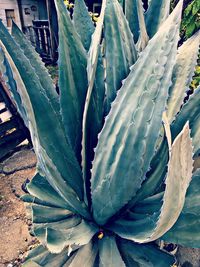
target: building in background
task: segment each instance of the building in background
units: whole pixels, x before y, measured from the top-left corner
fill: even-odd
[[[13,19],[18,26],[26,35],[36,49],[46,63],[56,62],[58,55],[57,51],[58,45],[58,27],[56,10],[54,0],[0,0],[0,18],[6,26],[10,31]],[[90,11],[94,13],[100,13],[101,6],[102,0],[85,0],[86,3]],[[71,0],[70,2],[75,2]]]
[[[57,19],[55,7],[53,0],[0,0],[0,18],[3,22],[6,27],[10,30],[12,23],[12,19],[16,23],[21,30],[25,33],[27,37],[35,47],[37,51],[42,57],[45,62],[51,62],[56,61],[57,55],[57,43],[58,34]]]

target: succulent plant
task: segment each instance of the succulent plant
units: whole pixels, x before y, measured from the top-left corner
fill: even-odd
[[[141,1],[131,0],[123,1],[124,12],[118,0],[103,0],[101,13],[95,29],[92,24],[83,1],[79,0],[74,12],[74,22],[70,19],[62,1],[56,0],[59,25],[59,80],[60,96],[56,94],[50,78],[38,56],[15,24],[10,35],[1,22],[0,27],[0,69],[16,102],[19,111],[30,130],[37,159],[37,172],[27,187],[30,194],[22,196],[32,214],[33,232],[41,244],[29,254],[23,266],[83,266],[88,267],[99,266],[114,267],[131,266],[172,266],[175,261],[174,256],[159,248],[155,240],[162,240],[196,248],[200,247],[200,236],[198,232],[200,225],[200,206],[199,201],[200,169],[193,170],[193,163],[199,152],[200,144],[200,89],[199,87],[184,105],[185,95],[193,75],[198,54],[200,36],[198,32],[177,50],[182,7],[182,0],[180,0],[173,12],[169,14],[170,0],[151,0],[148,10],[144,15]]]

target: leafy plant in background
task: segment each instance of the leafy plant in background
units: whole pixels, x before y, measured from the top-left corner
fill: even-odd
[[[200,4],[198,0],[194,0],[192,1],[184,1],[184,5],[183,16],[181,24],[181,29],[180,33],[182,42],[191,37],[194,33],[200,29]],[[174,3],[172,1],[172,7],[174,7]]]
[[[95,29],[82,0],[75,2],[74,24],[71,20],[64,7],[63,1],[56,1],[59,24],[59,77],[60,97],[56,94],[50,78],[39,58],[23,35],[14,23],[11,36],[1,22],[0,24],[1,70],[16,102],[19,110],[30,130],[38,162],[36,174],[28,185],[29,193],[22,198],[27,203],[32,215],[34,233],[42,245],[31,251],[23,266],[111,266],[115,267],[132,266],[171,266],[175,261],[173,256],[161,250],[155,245],[154,240],[162,240],[192,247],[200,247],[200,237],[197,233],[200,226],[199,188],[200,178],[200,170],[193,170],[193,160],[198,154],[200,146],[200,114],[199,109],[200,87],[182,107],[185,92],[192,78],[197,58],[199,42],[199,33],[192,37],[177,50],[182,7],[182,0],[169,16],[170,1],[151,0],[151,4],[145,16],[140,1],[125,0],[125,16],[118,0],[103,0],[101,14]]]
[[[197,0],[192,0],[194,1],[189,0],[185,0],[184,3],[183,8],[183,12],[181,25],[180,36],[181,37],[179,43],[181,44],[186,40],[189,38],[196,32],[200,29],[200,2]],[[200,85],[200,59],[198,59],[198,60],[196,68],[193,79],[190,85],[191,93],[195,89]],[[177,0],[171,2],[171,7],[172,9],[176,6]]]

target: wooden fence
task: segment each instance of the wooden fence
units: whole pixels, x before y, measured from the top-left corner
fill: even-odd
[[[54,58],[56,58],[55,54],[57,54],[57,41],[55,36],[53,37],[56,44],[56,46],[52,48],[52,41],[50,33],[49,23],[48,20],[36,20],[34,21],[33,22],[33,26],[26,27],[25,29],[25,33],[27,37],[31,42],[32,44],[36,49],[36,50],[40,55],[45,63],[51,63],[57,59]]]

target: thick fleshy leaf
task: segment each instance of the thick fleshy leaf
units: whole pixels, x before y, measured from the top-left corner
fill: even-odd
[[[192,153],[192,142],[189,135],[189,128],[187,123],[183,130],[174,142],[172,146],[170,159],[168,167],[168,174],[165,182],[166,184],[161,210],[159,213],[159,208],[161,203],[160,199],[163,194],[151,197],[145,200],[140,203],[136,203],[136,207],[131,210],[139,214],[144,214],[142,219],[140,216],[138,220],[132,218],[127,220],[127,218],[116,221],[111,227],[117,234],[124,238],[132,240],[132,241],[141,243],[154,241],[159,238],[173,226],[177,220],[182,210],[184,204],[186,192],[191,179],[193,166]],[[176,194],[174,194],[174,188],[176,188]]]
[[[17,89],[17,84],[13,77],[12,71],[8,61],[5,56],[3,51],[0,47],[0,72],[2,76],[3,79],[7,85],[8,88],[15,103],[16,103],[17,109],[26,126],[28,127],[28,121],[27,117],[26,112],[22,104],[22,101]]]
[[[47,223],[60,221],[65,219],[73,215],[73,213],[65,209],[61,208],[46,207],[38,205],[32,205],[33,219],[33,223]]]
[[[182,0],[172,14],[160,30],[150,42],[145,50],[132,69],[129,75],[121,89],[113,105],[110,113],[106,120],[104,127],[99,137],[99,141],[96,149],[92,172],[92,198],[94,218],[100,224],[104,224],[129,201],[132,199],[140,187],[145,175],[149,168],[150,162],[154,154],[155,147],[162,121],[162,114],[164,110],[170,84],[176,50],[181,12]],[[147,70],[145,67],[147,58],[150,63]],[[137,154],[137,158],[132,156]]]
[[[24,264],[21,265],[24,267],[50,267],[48,266],[55,267],[59,267],[64,266],[64,265],[68,260],[70,257],[67,252],[67,250],[62,250],[64,251],[59,254],[53,254],[49,252],[46,248],[40,245],[29,252],[29,253]],[[73,257],[73,255],[70,256]]]
[[[92,242],[91,240],[91,242],[86,245],[85,245],[78,250],[73,259],[71,263],[70,262],[70,267],[79,267],[77,266],[86,267],[95,267],[99,266],[96,264],[95,266],[95,262],[97,259],[98,247],[97,242]]]
[[[167,113],[168,118],[170,121],[170,123],[174,120],[175,116],[179,111],[183,102],[184,98],[189,87],[191,81],[194,74],[196,64],[198,56],[200,41],[200,32],[197,32],[196,34],[189,39],[178,49],[178,53],[175,66],[174,69],[172,79],[172,86],[170,87],[169,94]]]
[[[149,7],[145,15],[146,15],[145,18],[147,30],[147,32],[150,38],[154,37],[153,36],[158,30],[161,24],[166,20],[169,15],[170,9],[170,0],[151,0]]]
[[[164,193],[162,192],[155,195],[148,197],[143,200],[139,202],[136,203],[138,204],[134,206],[136,207],[133,207],[132,212],[134,212],[140,214],[147,214],[151,215],[161,210],[163,198]]]
[[[188,247],[193,247],[200,248],[200,237],[197,233],[199,232],[200,226],[200,189],[199,191],[200,185],[200,170],[198,169],[193,175],[192,180],[188,189],[185,202],[184,207],[180,216],[175,224],[162,238],[162,239],[167,241],[165,242],[170,242],[182,245]]]
[[[59,109],[59,99],[51,78],[38,53],[36,53],[36,52],[31,44],[28,40],[15,23],[16,22],[13,22],[12,27],[12,35],[17,44],[19,45],[24,54],[30,62],[31,65],[34,69],[34,71],[37,75],[43,88],[44,93],[45,93],[58,117],[60,116]]]
[[[70,207],[62,198],[53,188],[45,178],[39,174],[36,174],[32,179],[30,183],[27,186],[27,188],[30,194],[35,197],[44,202],[47,204],[48,202],[48,206],[53,207],[57,207],[64,208],[68,209]]]
[[[87,56],[86,52],[71,20],[68,13],[63,1],[59,0],[55,1],[57,9],[58,16],[59,32],[59,58],[58,62],[59,68],[59,78],[60,98],[61,110],[63,122],[68,139],[71,146],[75,152],[78,159],[80,162],[81,154],[82,124],[82,120],[85,101],[88,84],[87,79],[87,73],[86,69],[87,65]]]
[[[93,33],[95,29],[94,25],[90,16],[88,12],[88,10],[85,4],[84,0],[76,0],[74,9],[73,16],[74,25],[81,39],[83,45],[86,50],[88,51],[91,43],[91,38]]]
[[[119,241],[119,249],[121,253],[123,259],[126,265],[126,267],[131,267],[135,266],[140,267],[158,267],[162,266],[163,267],[167,267],[172,266],[175,262],[174,256],[171,255],[161,250],[157,247],[154,245],[147,244],[145,245],[139,245],[130,241],[129,241],[121,239]]]
[[[199,191],[200,185],[200,169],[197,169],[194,173],[192,177],[192,180],[189,186],[186,196],[186,198],[183,210],[182,209],[182,213],[189,213],[193,214],[198,215],[200,216],[200,189]]]
[[[96,146],[98,133],[99,133],[102,127],[103,121],[103,105],[105,92],[104,77],[103,61],[100,47],[102,34],[103,24],[105,12],[106,2],[108,0],[103,0],[101,11],[95,31],[93,35],[88,57],[87,67],[88,83],[89,81],[86,99],[84,109],[83,119],[82,152],[82,168],[83,176],[85,183],[85,201],[90,204],[90,179],[91,175],[90,172],[91,166],[91,162],[94,156],[94,152],[93,150]]]
[[[175,243],[183,246],[195,248],[200,248],[200,237],[198,233],[199,233],[200,225],[200,216],[190,213],[184,213],[186,214],[181,214],[175,225],[163,236],[162,235],[161,239],[169,243]]]
[[[125,264],[122,259],[119,251],[117,246],[115,237],[110,236],[106,236],[101,240],[99,242],[99,254],[100,262],[99,267],[125,267]]]
[[[175,121],[171,124],[172,139],[175,139],[187,121],[189,121],[189,125],[191,130],[191,134],[193,146],[195,148],[193,148],[195,155],[197,155],[200,149],[200,137],[199,139],[200,133],[200,112],[199,108],[200,94],[200,87],[198,87],[193,94],[189,99],[183,106],[181,110],[177,116]]]
[[[76,211],[83,212],[85,213],[82,204],[77,198],[76,192],[81,200],[83,196],[83,183],[81,171],[79,165],[71,148],[67,142],[59,120],[47,97],[43,92],[43,88],[28,59],[21,53],[19,47],[8,33],[6,29],[1,22],[0,27],[0,37],[2,42],[1,45],[12,69],[14,77],[17,83],[17,87],[28,117],[30,131],[35,150],[38,158],[39,172],[46,177],[55,190],[68,202],[70,206],[76,206]],[[46,132],[50,133],[47,136]]]
[[[193,167],[193,162],[192,158],[193,154],[192,149],[192,141],[190,138],[190,132],[188,123],[187,123],[180,134],[176,138],[172,146],[171,154],[168,166],[168,174],[165,182],[166,185],[160,217],[155,230],[149,241],[153,241],[157,239],[167,232],[176,222],[183,208],[187,189],[191,180]],[[176,188],[175,195],[174,192],[175,187]],[[173,204],[176,203],[176,205]]]
[[[44,217],[41,213],[43,211],[48,208],[41,208],[40,210],[39,208],[40,213],[39,214],[38,210],[39,209],[33,210],[33,219],[38,219],[45,222],[39,223],[34,223],[32,228],[32,232],[43,245],[48,246],[48,242],[46,238],[47,230],[47,228],[52,230],[56,234],[60,235],[61,232],[64,236],[66,230],[70,231],[72,229],[79,225],[81,221],[81,218],[72,214],[71,216],[69,215],[64,215],[64,211],[63,210],[63,215],[58,213],[56,210],[52,211],[52,215],[48,210],[48,214],[46,211],[47,216],[49,214],[53,216],[53,211],[57,217],[57,221],[50,222],[52,221],[50,220],[56,220],[52,217],[48,218],[44,218]],[[39,217],[40,215],[41,214],[41,217]]]
[[[29,252],[28,257],[27,256],[25,263],[21,266],[26,267],[38,266],[40,267],[42,266],[47,267],[51,266],[52,267],[79,267],[77,266],[86,267],[99,267],[97,253],[98,253],[98,249],[97,242],[90,241],[87,245],[83,246],[77,250],[76,248],[70,255],[68,255],[67,250],[63,250],[62,252],[58,254],[54,254],[50,253],[47,249],[42,246],[40,246],[36,248]]]
[[[139,39],[137,43],[137,50],[140,51],[144,50],[149,40],[148,34],[147,33],[145,21],[144,16],[144,12],[142,0],[137,0],[137,9],[138,17],[140,32]]]
[[[117,0],[107,0],[106,11],[105,9],[104,32],[105,49],[106,71],[106,88],[105,111],[107,115],[109,111],[112,102],[115,98],[118,91],[122,85],[122,80],[125,79],[130,71],[130,67],[134,64],[137,58],[137,54],[133,40],[133,38],[124,14],[122,8]]]
[[[152,215],[147,213],[146,214],[136,213],[132,212],[134,213],[128,214],[127,213],[128,219],[125,215],[125,217],[114,222],[113,221],[109,227],[108,225],[108,229],[114,232],[121,237],[127,239],[131,240],[135,242],[141,243],[146,240],[148,240],[154,231],[156,227],[156,223],[158,219],[159,215],[159,212],[153,213]]]
[[[162,134],[162,140],[160,145],[155,152],[155,153],[150,165],[150,171],[146,174],[146,178],[144,182],[142,184],[136,195],[128,204],[126,208],[127,209],[134,207],[135,203],[139,201],[143,200],[149,196],[154,195],[161,190],[167,171],[167,164],[169,160],[169,153],[168,153],[171,148],[171,134],[170,127],[167,116],[165,111],[163,114],[163,124],[165,133],[164,137]]]
[[[125,0],[125,15],[128,21],[131,32],[132,32],[135,43],[138,41],[140,29],[139,24],[137,9],[137,0]]]
[[[81,246],[89,243],[89,242],[92,238],[98,231],[98,229],[94,224],[85,222],[83,219],[82,222],[74,227],[73,227],[69,229],[58,229],[48,228],[48,226],[47,225],[46,236],[46,245],[50,252],[53,253],[60,253],[65,247],[69,246],[69,248],[74,245]]]

